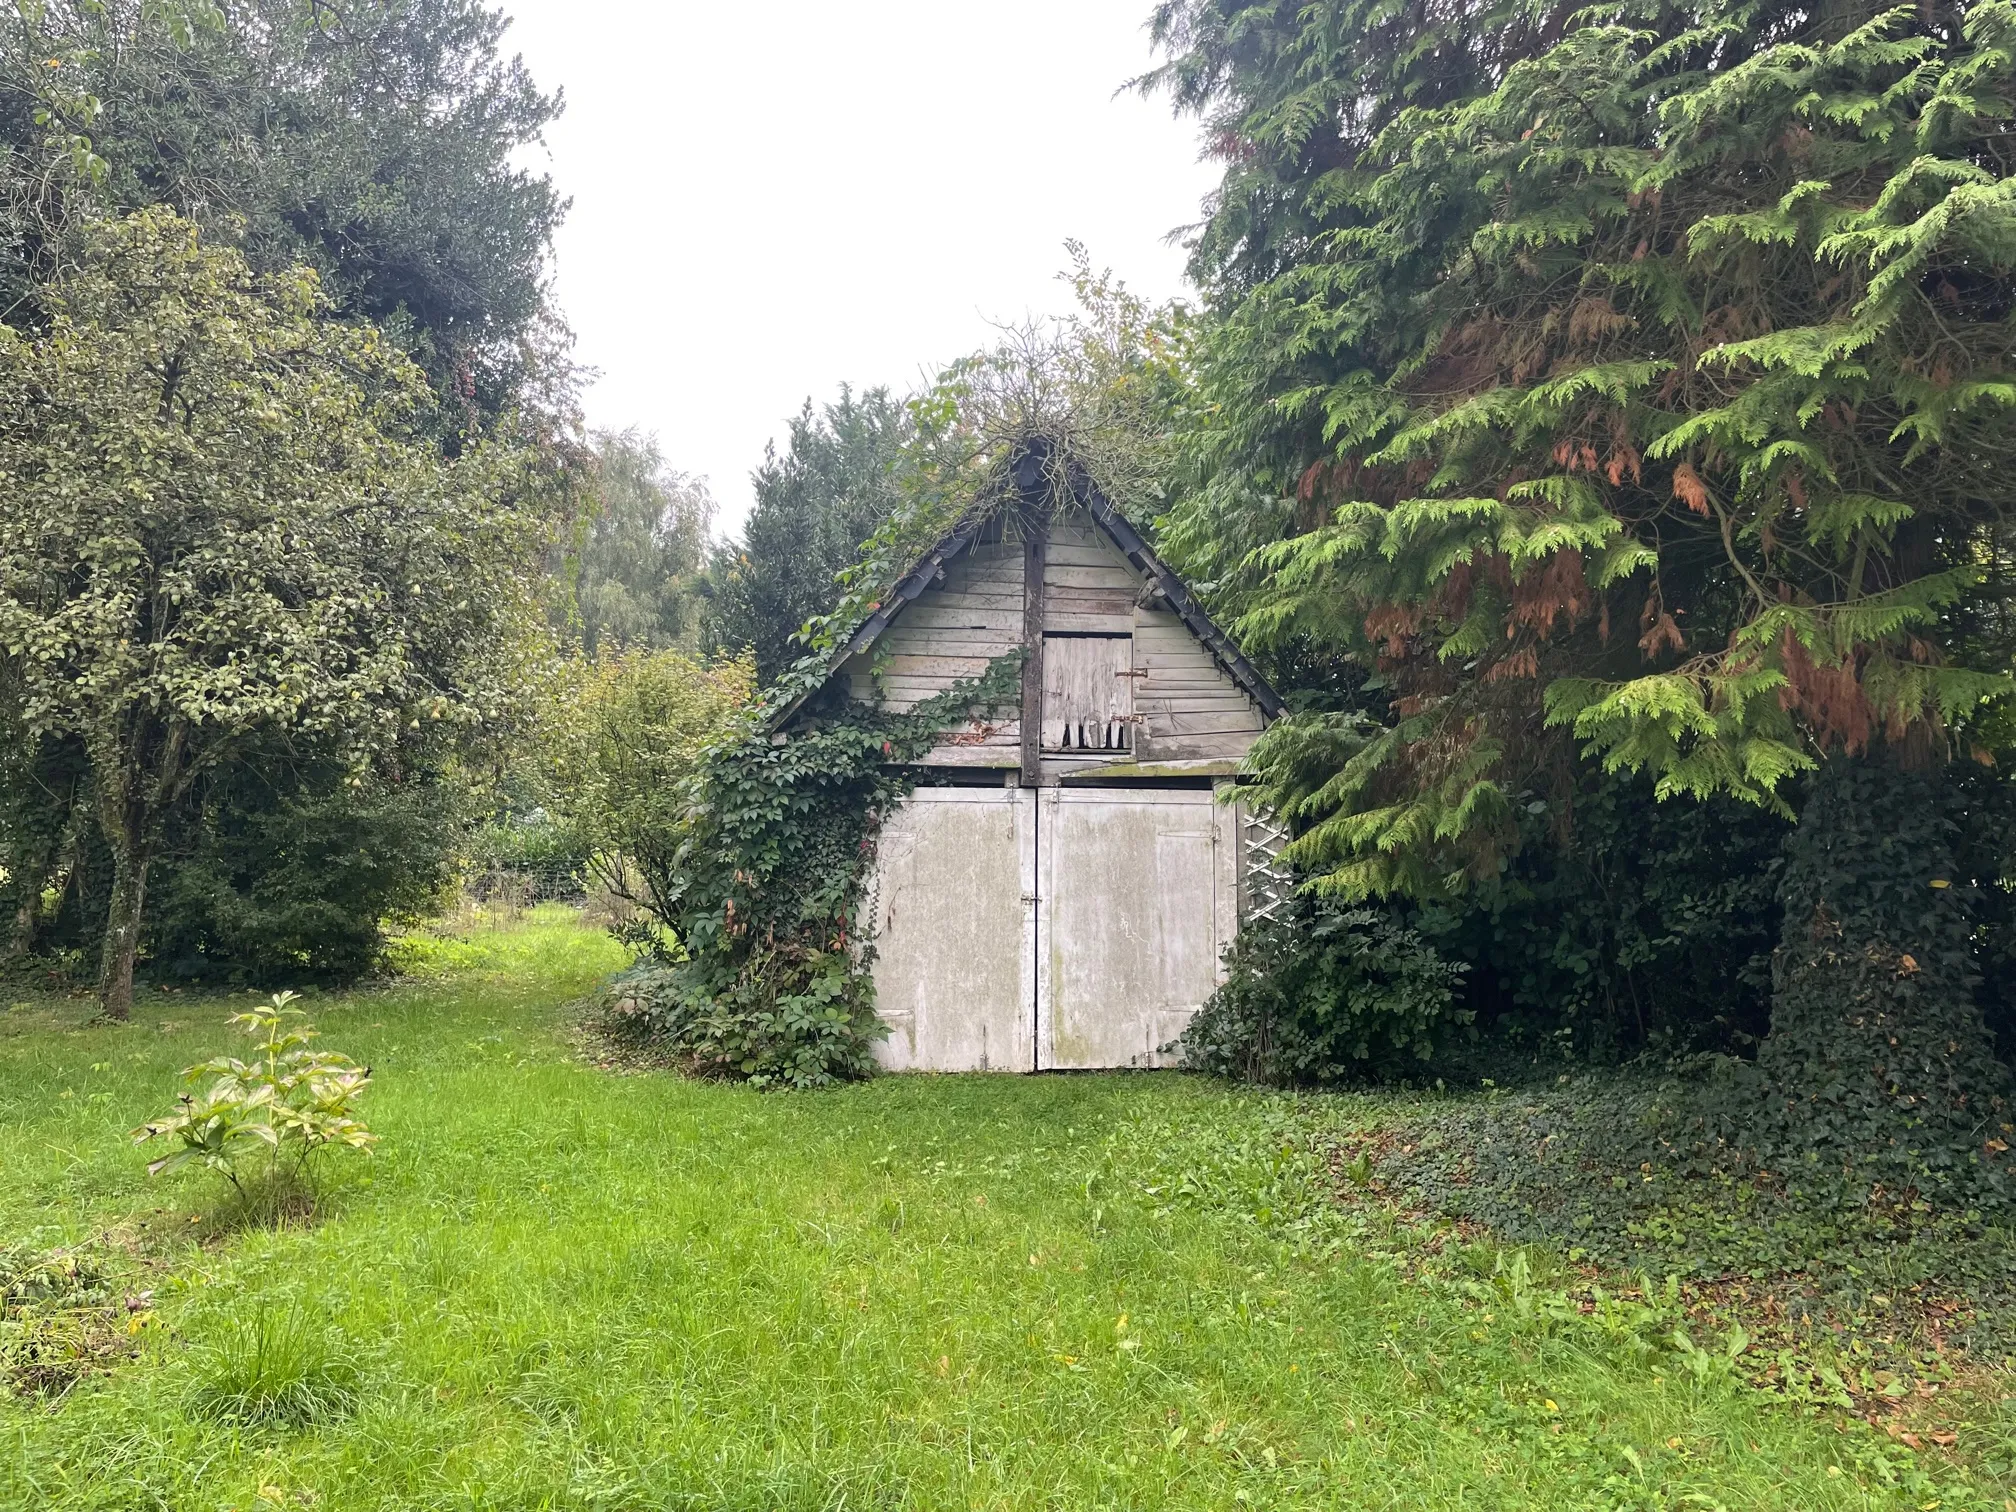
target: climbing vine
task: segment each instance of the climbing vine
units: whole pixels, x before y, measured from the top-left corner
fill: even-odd
[[[828,685],[828,661],[808,657],[736,721],[681,784],[682,836],[670,854],[649,862],[640,895],[662,930],[635,937],[644,959],[615,985],[617,1022],[649,1035],[700,1074],[742,1077],[762,1086],[816,1087],[868,1074],[875,1042],[887,1032],[875,1014],[863,905],[880,825],[915,785],[914,764],[949,732],[1018,698],[1022,652],[995,659],[985,671],[899,714],[846,698],[844,688]],[[782,730],[779,714],[807,699]]]
[[[954,729],[1019,702],[1021,650],[902,714],[853,700],[831,675],[837,652],[934,541],[1003,512],[1064,507],[1090,483],[1118,508],[1144,517],[1157,509],[1170,446],[1167,416],[1187,386],[1187,325],[1179,309],[1149,305],[1073,251],[1077,315],[1007,331],[995,346],[956,363],[907,404],[908,438],[888,478],[897,505],[835,584],[837,604],[798,632],[808,653],[707,749],[678,789],[678,842],[658,859],[625,856],[642,875],[627,889],[655,921],[632,938],[644,959],[616,985],[618,1016],[658,1039],[695,1070],[772,1085],[815,1087],[867,1073],[883,1029],[874,1012],[864,901],[879,826],[917,781],[912,766]]]

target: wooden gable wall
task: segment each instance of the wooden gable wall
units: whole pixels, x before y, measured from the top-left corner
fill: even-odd
[[[1147,583],[1090,517],[1079,511],[1053,522],[1045,559],[1046,630],[1132,635],[1134,748],[1119,759],[1132,764],[1220,762],[1241,759],[1265,726],[1260,706],[1221,669],[1178,616],[1158,604]],[[852,696],[902,710],[986,669],[990,661],[1019,647],[1024,626],[1022,543],[996,529],[945,565],[942,577],[895,618],[873,646],[843,665]],[[1021,721],[1007,708],[995,720],[970,726],[930,753],[927,764],[974,767],[1018,767]],[[1113,763],[1113,756],[1045,756],[1045,769],[1065,773]]]

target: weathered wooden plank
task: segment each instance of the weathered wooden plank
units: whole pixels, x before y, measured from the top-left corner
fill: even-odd
[[[1142,644],[1150,646],[1188,649],[1198,656],[1208,658],[1209,653],[1190,633],[1187,628],[1182,626],[1170,627],[1140,624],[1137,616],[1134,634]]]
[[[926,597],[908,609],[884,632],[883,639],[927,629],[948,628],[987,628],[1013,633],[1020,626],[1021,608],[1019,603],[1009,607],[940,606]]]
[[[977,629],[945,629],[901,638],[886,637],[878,645],[885,657],[893,655],[936,655],[997,657],[1015,649],[1018,642],[1006,631]]]
[[[1005,616],[1001,612],[968,610],[929,621],[910,622],[906,616],[884,632],[881,643],[889,643],[898,640],[909,642],[925,642],[948,636],[1014,643],[1019,640],[1021,625],[1000,623]]]
[[[1134,661],[1137,670],[1144,671],[1151,677],[1161,674],[1194,672],[1200,668],[1206,668],[1216,665],[1207,657],[1193,657],[1188,655],[1160,652],[1144,649],[1137,644]]]
[[[1129,584],[1110,580],[1091,584],[1061,584],[1050,581],[1045,591],[1054,600],[1059,597],[1074,599],[1096,599],[1121,605],[1131,617],[1134,605],[1133,589]]]
[[[1144,633],[1137,627],[1134,632],[1137,654],[1161,658],[1166,664],[1218,669],[1219,665],[1206,648],[1190,638],[1163,637]]]
[[[1108,544],[1081,544],[1052,539],[1048,560],[1054,566],[1114,568],[1131,576],[1137,576],[1131,566]]]
[[[987,645],[963,645],[934,642],[926,646],[894,646],[879,665],[879,674],[885,681],[890,678],[920,680],[943,686],[958,678],[976,676],[980,674],[935,666],[930,670],[920,670],[919,662],[930,664],[946,662],[977,663],[982,667],[1006,653],[1006,649]],[[876,675],[876,669],[864,669],[867,675]]]
[[[1207,656],[1182,661],[1174,665],[1168,664],[1174,659],[1166,655],[1146,651],[1136,639],[1136,670],[1144,677],[1157,680],[1203,682],[1237,687],[1212,658]],[[1148,655],[1158,655],[1165,664],[1159,667],[1144,667],[1141,659]]]
[[[1136,666],[1153,672],[1184,673],[1200,676],[1213,674],[1221,670],[1215,660],[1197,646],[1160,645],[1143,643],[1137,636],[1135,643]]]
[[[1063,605],[1049,603],[1045,629],[1051,631],[1092,631],[1118,639],[1128,639],[1128,624],[1124,611],[1112,606],[1093,601]],[[1072,620],[1098,620],[1098,625],[1066,623]]]
[[[1116,561],[1103,566],[1052,566],[1045,571],[1045,583],[1048,588],[1073,587],[1106,589],[1125,592],[1131,596],[1135,588],[1135,580],[1127,571],[1123,563]]]
[[[995,632],[977,631],[941,631],[930,635],[880,643],[883,654],[868,671],[878,668],[886,675],[891,669],[892,659],[900,657],[925,657],[992,660],[1013,650],[1013,644]]]
[[[1144,731],[1139,742],[1142,761],[1220,757],[1243,757],[1258,737],[1256,732],[1244,731],[1191,734],[1155,734]]]
[[[1249,732],[1257,735],[1265,727],[1257,709],[1242,710],[1181,713],[1152,716],[1147,721],[1150,733],[1180,736]]]
[[[1046,629],[1053,631],[1077,631],[1119,636],[1127,634],[1128,622],[1124,616],[1110,613],[1090,613],[1053,611],[1046,618]]]
[[[1228,679],[1222,677],[1187,673],[1165,669],[1144,669],[1136,667],[1137,692],[1142,696],[1165,695],[1185,695],[1209,692],[1222,692],[1246,701],[1248,696]]]
[[[1129,614],[1133,607],[1124,593],[1106,593],[1097,589],[1071,589],[1065,593],[1050,594],[1050,612],[1071,615],[1109,615],[1121,623],[1116,635],[1133,635],[1133,620]]]
[[[886,659],[882,664],[885,675],[954,679],[980,676],[984,673],[990,659],[982,656],[917,655],[897,654]]]
[[[850,696],[864,702],[872,702],[877,699],[918,701],[945,691],[958,679],[941,677],[883,676],[879,693],[874,678],[866,674],[857,674],[849,678],[848,689]]]
[[[1112,615],[1123,621],[1122,634],[1132,633],[1131,614],[1131,601],[1127,595],[1102,589],[1051,589],[1047,598],[1048,607],[1055,611],[1088,612]]]
[[[1253,713],[1257,718],[1257,711],[1246,696],[1235,689],[1221,695],[1208,693],[1171,695],[1142,692],[1137,694],[1135,706],[1137,712],[1149,716],[1210,713]]]
[[[986,609],[1021,608],[1020,591],[992,585],[982,585],[976,588],[944,589],[930,590],[900,616],[897,621],[928,608],[941,610],[971,608]]]
[[[928,752],[919,764],[933,767],[998,769],[1005,771],[1015,771],[1019,765],[1019,747],[991,747],[937,747]]]

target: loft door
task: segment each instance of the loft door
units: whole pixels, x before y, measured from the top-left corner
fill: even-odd
[[[1234,811],[1203,790],[1114,790],[1049,788],[1040,790],[1037,853],[1035,1066],[1040,1070],[1166,1065],[1175,1060],[1161,1048],[1175,1039],[1220,981],[1220,956],[1236,929],[1237,889]]]
[[[1065,754],[1115,753],[1133,750],[1134,696],[1133,639],[1131,634],[1049,632],[1044,636],[1042,746],[1046,752]]]

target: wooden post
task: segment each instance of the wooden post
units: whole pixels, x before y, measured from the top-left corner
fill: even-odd
[[[1021,785],[1033,788],[1041,785],[1041,769],[1044,668],[1045,585],[1049,512],[1042,502],[1033,502],[1024,509],[1024,616],[1023,639],[1026,655],[1022,670],[1020,740]]]

